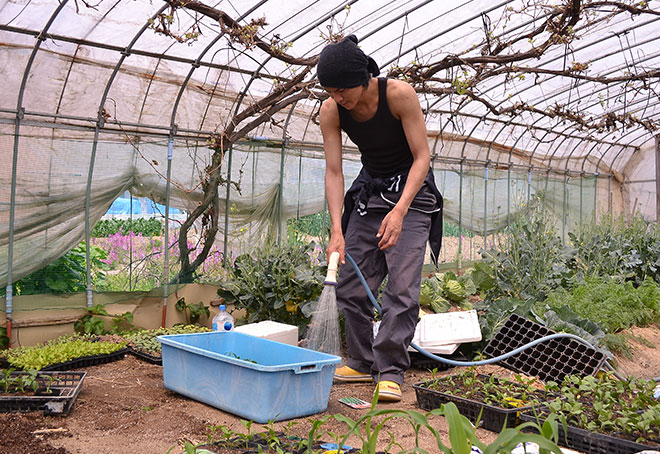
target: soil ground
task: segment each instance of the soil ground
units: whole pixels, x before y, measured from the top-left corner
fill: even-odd
[[[139,360],[130,355],[120,361],[83,368],[87,373],[82,390],[68,416],[43,416],[41,412],[25,413],[0,413],[0,454],[22,452],[34,454],[120,454],[132,452],[149,453],[182,453],[185,441],[196,444],[208,442],[209,426],[223,425],[237,433],[247,433],[247,429],[238,417],[179,395],[164,388],[162,378],[162,368]],[[339,402],[341,397],[357,397],[370,402],[374,386],[370,384],[336,384],[332,386],[327,410],[321,414],[272,424],[272,429],[306,438],[313,421],[329,415],[341,414],[356,420],[367,411],[353,409]],[[660,376],[660,356],[657,349],[641,343],[634,343],[633,360],[617,358],[619,374],[649,379]],[[430,378],[431,371],[411,368],[406,374],[402,401],[398,403],[378,404],[378,408],[418,410],[415,392],[412,385]],[[381,434],[381,445],[385,446],[389,440],[388,431],[404,449],[414,446],[414,434],[409,424],[399,420],[389,420]],[[632,333],[660,348],[660,329],[656,327],[633,328]],[[345,434],[346,425],[330,418],[322,427],[324,441],[335,442],[331,434]],[[477,372],[491,374],[503,378],[512,378],[513,372],[494,365],[478,367]],[[443,417],[434,417],[431,422],[441,435],[445,444],[449,444],[447,425]],[[485,443],[492,442],[498,435],[480,428],[476,434]],[[438,447],[434,449],[430,435],[424,433],[420,444],[431,452],[439,452]],[[252,433],[265,431],[263,425],[254,424],[251,428]],[[350,446],[360,447],[359,440],[355,436],[347,441]],[[437,374],[446,375],[457,372],[455,368]]]

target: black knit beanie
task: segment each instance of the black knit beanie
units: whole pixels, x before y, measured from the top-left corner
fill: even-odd
[[[355,35],[350,35],[341,42],[327,45],[321,52],[317,66],[317,73],[320,84],[325,87],[338,88],[352,88],[362,85],[368,81],[371,76],[376,76],[380,73],[377,63],[370,57],[369,57],[357,46],[358,40]]]

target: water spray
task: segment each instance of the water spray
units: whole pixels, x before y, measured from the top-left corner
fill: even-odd
[[[313,314],[303,346],[313,350],[339,356],[341,352],[341,336],[340,332],[338,308],[336,302],[336,294],[338,263],[340,256],[339,252],[332,252],[328,262],[328,268],[326,277],[323,283],[324,287]]]

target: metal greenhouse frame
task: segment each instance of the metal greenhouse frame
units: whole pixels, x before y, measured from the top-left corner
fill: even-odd
[[[133,0],[104,0],[94,4],[73,0],[0,0],[0,31],[3,84],[0,111],[2,206],[0,210],[0,286],[6,286],[5,312],[10,323],[16,281],[51,263],[83,240],[90,245],[92,229],[117,197],[126,192],[164,204],[163,296],[169,295],[172,235],[170,207],[192,213],[206,202],[219,217],[204,225],[199,214],[186,228],[202,230],[213,224],[216,245],[226,260],[266,236],[286,237],[286,220],[324,212],[323,149],[317,116],[320,103],[327,95],[316,82],[314,67],[319,50],[330,41],[355,33],[362,49],[379,63],[383,75],[405,79],[416,88],[426,118],[433,170],[446,201],[445,219],[458,228],[442,260],[459,268],[474,258],[474,249],[491,241],[532,198],[543,194],[547,209],[555,215],[562,235],[604,213],[657,220],[660,215],[660,1],[508,0],[495,3],[483,0],[341,1],[218,0],[213,3]],[[346,138],[344,171],[355,176],[361,167],[356,147]],[[93,305],[92,259],[86,247],[86,305]]]

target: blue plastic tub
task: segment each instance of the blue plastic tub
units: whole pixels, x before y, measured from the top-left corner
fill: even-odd
[[[232,331],[158,336],[161,343],[164,384],[166,388],[191,398],[250,420],[260,423],[290,419],[322,412],[327,406],[336,364],[342,361],[340,357],[285,344]]]

